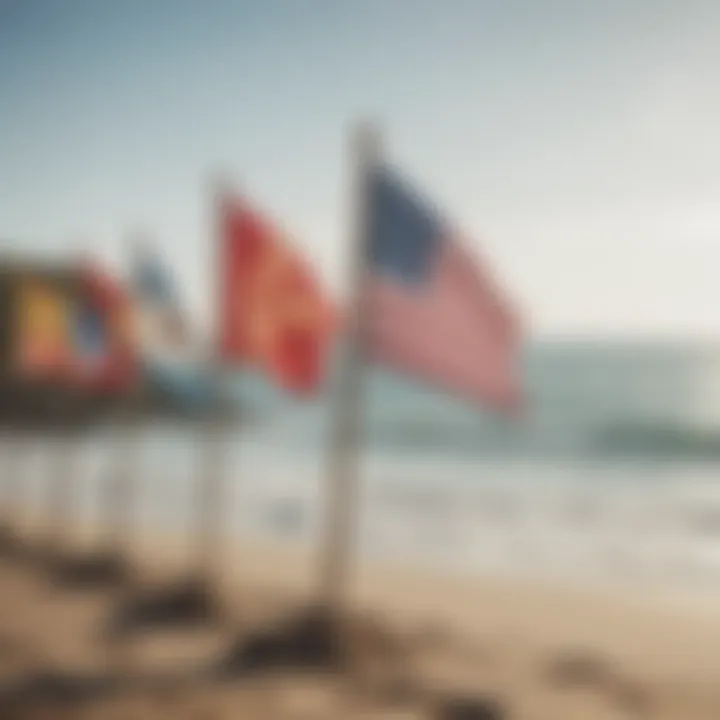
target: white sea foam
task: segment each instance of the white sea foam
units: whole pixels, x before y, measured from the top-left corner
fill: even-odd
[[[465,573],[499,573],[588,585],[619,584],[655,593],[720,593],[720,494],[713,465],[683,464],[602,463],[456,460],[375,453],[363,461],[360,515],[361,551],[364,555],[403,558],[421,565],[441,566]],[[291,454],[264,443],[246,443],[231,447],[228,469],[232,491],[225,518],[229,532],[274,536],[297,542],[314,542],[319,528],[326,468],[319,453]],[[160,437],[146,443],[136,462],[141,471],[137,518],[139,527],[190,528],[202,449],[197,438]],[[80,449],[83,483],[82,513],[97,513],[100,488],[108,470],[112,449],[89,443]],[[47,467],[54,449],[46,448],[35,461],[37,476]]]

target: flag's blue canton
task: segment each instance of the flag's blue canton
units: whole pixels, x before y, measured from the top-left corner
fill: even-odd
[[[369,193],[369,254],[374,271],[390,275],[409,283],[421,283],[427,277],[443,234],[443,227],[432,209],[419,200],[385,169],[378,169],[371,179]]]
[[[85,307],[80,309],[77,314],[75,326],[75,339],[76,345],[80,353],[84,356],[95,356],[102,355],[105,350],[105,331],[101,316],[93,310]]]

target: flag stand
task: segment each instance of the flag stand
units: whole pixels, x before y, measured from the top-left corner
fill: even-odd
[[[129,585],[134,579],[132,557],[133,535],[133,512],[137,495],[139,475],[137,471],[138,465],[139,443],[143,418],[143,404],[144,386],[136,378],[128,389],[125,401],[120,406],[116,426],[117,437],[115,438],[114,449],[117,454],[116,462],[112,465],[104,487],[104,511],[108,534],[106,551],[99,554],[95,563],[98,576],[96,580],[110,584]]]
[[[111,546],[118,557],[125,558],[131,553],[133,529],[133,510],[139,476],[137,470],[138,466],[141,414],[139,410],[140,401],[138,388],[134,386],[130,392],[127,404],[122,414],[118,428],[119,435],[117,445],[118,461],[115,472],[108,487],[109,498],[107,506],[110,523]]]
[[[2,467],[2,474],[0,477],[0,481],[2,485],[2,507],[0,510],[0,537],[2,537],[2,545],[5,546],[5,538],[9,537],[10,533],[10,515],[8,497],[10,493],[12,466],[10,444],[7,438],[7,430],[0,438],[0,463]]]
[[[101,529],[109,535],[105,540],[106,546],[83,561],[78,569],[78,581],[82,584],[112,586],[126,585],[131,579],[131,564],[133,523],[132,518],[137,477],[135,472],[138,448],[138,424],[140,419],[137,410],[137,393],[134,388],[130,393],[126,406],[122,407],[115,427],[117,434],[112,445],[118,456],[109,469],[109,476],[104,479],[101,513],[107,525]]]
[[[41,551],[42,560],[54,576],[56,572],[61,572],[65,559],[64,553],[68,550],[66,543],[70,526],[72,522],[73,497],[77,479],[76,474],[76,461],[79,448],[77,434],[71,428],[63,428],[58,430],[54,438],[56,444],[57,457],[51,472],[48,502],[49,508],[48,528],[44,546]]]
[[[214,294],[216,301],[211,310],[213,321],[211,327],[209,356],[207,360],[207,375],[209,383],[210,402],[204,422],[204,432],[202,436],[202,449],[196,501],[195,569],[188,586],[195,595],[199,611],[205,610],[208,616],[217,615],[219,611],[218,595],[222,572],[224,549],[224,527],[223,518],[228,487],[223,454],[225,443],[225,424],[219,404],[222,387],[219,322],[222,299]],[[223,236],[222,226],[222,207],[227,194],[227,184],[222,178],[214,177],[210,183],[211,205],[213,211],[211,271],[211,282],[221,277],[223,257],[220,246]]]
[[[9,433],[3,437],[2,456],[3,474],[2,481],[3,498],[2,519],[0,523],[0,554],[11,556],[19,554],[22,550],[22,541],[20,536],[19,517],[20,506],[19,493],[21,485],[19,461],[24,449],[23,444],[24,437],[20,434],[10,442]]]
[[[241,636],[231,645],[221,664],[226,674],[241,673],[255,662],[278,663],[285,667],[290,662],[302,667],[335,668],[344,667],[351,654],[347,594],[349,587],[350,564],[354,553],[357,507],[358,473],[362,409],[362,357],[364,321],[368,194],[371,171],[379,159],[380,145],[376,129],[371,125],[361,124],[350,139],[353,159],[351,197],[353,206],[351,210],[350,309],[348,336],[339,368],[338,385],[333,395],[324,535],[320,551],[320,570],[319,585],[314,603],[293,615],[263,639],[271,650],[260,660],[254,656],[254,646]]]
[[[207,361],[207,373],[211,391],[210,405],[203,420],[202,457],[200,466],[194,530],[192,541],[194,558],[187,576],[168,586],[146,592],[142,589],[126,598],[120,607],[112,624],[115,632],[121,634],[140,626],[162,625],[187,626],[201,624],[218,619],[221,613],[217,590],[223,551],[222,517],[225,504],[226,485],[222,459],[223,433],[224,423],[215,404],[219,394],[220,367],[217,356],[216,333],[213,333],[211,351]],[[222,198],[222,190],[219,183],[214,183],[212,188],[216,207]],[[213,233],[214,247],[220,242],[217,230]],[[215,254],[219,266],[219,254],[216,247]]]
[[[37,439],[30,430],[18,430],[17,446],[13,460],[12,470],[14,478],[11,488],[11,499],[14,512],[14,524],[10,526],[12,549],[18,559],[27,560],[31,552],[30,545],[26,536],[24,524],[27,496],[26,488],[24,484],[27,480],[27,473],[34,449],[37,449]]]
[[[222,453],[224,445],[224,424],[221,418],[216,416],[213,408],[210,415],[205,421],[208,426],[202,442],[203,462],[201,462],[200,479],[197,498],[196,575],[209,586],[215,584],[221,575],[223,552],[222,518],[225,506],[226,492]],[[212,395],[216,397],[219,384],[216,377],[212,384],[213,388]],[[216,368],[210,371],[216,373]]]
[[[347,624],[347,599],[350,565],[354,551],[358,477],[358,458],[362,404],[362,355],[364,323],[367,222],[371,172],[379,157],[380,146],[378,134],[374,126],[362,124],[351,137],[353,160],[351,198],[354,206],[351,210],[350,306],[349,331],[340,366],[331,419],[332,435],[330,443],[324,536],[320,552],[319,584],[313,604],[301,609],[264,635],[249,639],[241,636],[230,647],[220,665],[226,675],[241,674],[249,667],[293,664],[305,668],[339,669],[346,666],[352,651],[349,642],[352,634]]]
[[[13,447],[6,435],[3,439],[1,448],[2,456],[2,509],[1,511],[2,519],[1,523],[3,535],[11,533],[12,517],[11,504],[15,481],[14,474],[15,466],[13,455]]]
[[[139,418],[136,409],[137,400],[134,392],[129,402],[130,406],[118,426],[117,451],[118,457],[107,487],[108,496],[106,508],[108,513],[110,537],[110,553],[120,560],[127,561],[131,552],[133,523],[132,519],[137,479],[137,456],[139,448],[138,424]]]
[[[332,624],[341,619],[345,611],[349,586],[350,567],[355,550],[359,478],[358,472],[361,435],[364,326],[368,227],[368,196],[370,175],[380,156],[380,138],[376,128],[368,124],[360,124],[351,140],[352,165],[351,206],[350,306],[351,310],[348,336],[343,351],[333,400],[327,483],[325,532],[321,553],[320,601]]]
[[[223,453],[225,427],[218,403],[221,393],[221,366],[219,361],[218,342],[219,337],[217,324],[213,324],[210,336],[210,349],[206,364],[210,398],[206,414],[202,419],[201,452],[194,509],[193,558],[188,576],[176,586],[167,590],[165,597],[169,612],[176,614],[179,622],[193,624],[217,620],[221,615],[219,595],[224,545],[223,519],[227,490]],[[219,223],[221,204],[225,196],[225,183],[218,179],[213,179],[210,184],[214,222]],[[217,223],[212,229],[212,282],[221,272],[219,244],[222,236]],[[213,318],[217,318],[220,307],[219,303],[211,309]]]

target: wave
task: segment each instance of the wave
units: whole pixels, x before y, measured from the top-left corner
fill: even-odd
[[[595,446],[603,455],[638,455],[671,458],[686,458],[715,460],[720,459],[720,429],[710,428],[701,428],[682,423],[630,421],[625,420],[613,423],[604,428],[597,436]]]
[[[720,363],[717,352],[682,346],[659,347],[630,344],[626,347],[603,343],[532,348],[526,359],[528,399],[525,416],[517,422],[498,420],[475,408],[373,368],[367,375],[363,400],[364,439],[368,450],[384,454],[462,456],[474,460],[480,457],[496,460],[573,459],[663,462],[668,460],[714,462],[720,460]],[[308,404],[299,405],[285,398],[262,377],[246,375],[238,395],[263,413],[262,439],[282,448],[315,452],[327,445],[333,410],[329,392],[321,393]],[[700,415],[717,417],[716,426],[702,424]]]
[[[449,452],[476,455],[527,457],[532,456],[550,456],[613,459],[630,458],[664,460],[677,459],[709,461],[720,460],[720,428],[702,428],[690,424],[665,421],[613,419],[583,427],[569,423],[556,426],[544,425],[528,428],[494,425],[473,426],[437,424],[430,419],[413,418],[405,421],[371,427],[367,433],[372,447],[419,452]]]

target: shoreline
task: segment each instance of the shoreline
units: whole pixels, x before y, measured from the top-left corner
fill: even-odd
[[[351,570],[350,607],[358,611],[383,614],[393,626],[443,625],[465,635],[502,636],[539,651],[578,644],[618,657],[631,656],[639,645],[654,656],[653,665],[664,656],[672,672],[695,672],[695,657],[707,656],[707,669],[712,670],[720,688],[720,604],[675,601],[667,596],[632,593],[622,586],[590,587],[581,583],[574,586],[559,579],[524,578],[514,575],[464,573],[454,569],[440,569],[398,559],[386,560],[360,558]],[[317,596],[318,550],[307,543],[299,544],[257,536],[244,536],[225,543],[219,574],[219,589],[229,602],[249,591],[276,596],[288,603],[311,603]],[[189,543],[179,532],[152,532],[137,535],[128,556],[141,577],[153,583],[184,576],[193,567]],[[83,528],[68,546],[69,551],[91,552],[102,547],[96,540],[104,535],[101,528]]]

